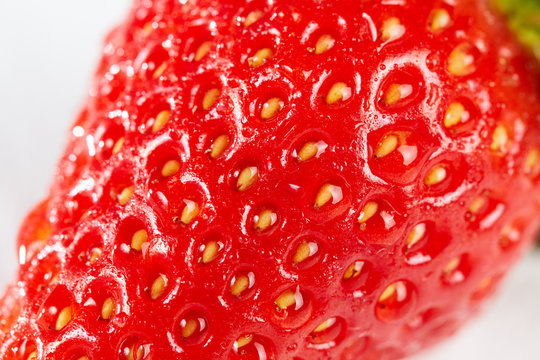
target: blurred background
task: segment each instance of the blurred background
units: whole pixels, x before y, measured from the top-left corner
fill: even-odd
[[[0,0],[0,247],[0,292],[15,273],[16,263],[15,239],[19,224],[34,204],[44,197],[53,175],[54,167],[64,145],[65,135],[83,101],[99,56],[101,43],[108,29],[122,20],[131,0],[102,0],[84,1],[62,0],[34,0],[16,1]],[[415,360],[475,360],[479,359],[502,360],[540,360],[540,251],[528,256],[510,275],[502,287],[498,298],[488,305],[481,317],[473,321],[455,338],[419,356]],[[523,3],[536,2],[540,0],[524,0]],[[521,1],[511,0],[515,4]]]

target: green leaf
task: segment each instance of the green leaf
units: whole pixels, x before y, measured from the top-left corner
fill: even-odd
[[[519,38],[526,46],[530,48],[540,62],[540,0],[494,0],[496,4],[508,18],[510,27],[515,31]]]

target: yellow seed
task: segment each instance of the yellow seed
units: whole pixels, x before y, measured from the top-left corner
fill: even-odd
[[[388,134],[383,137],[379,142],[375,150],[374,155],[377,158],[382,158],[388,155],[397,149],[399,143],[399,139],[397,135],[393,134]]]
[[[538,163],[540,156],[539,150],[535,148],[535,149],[530,150],[527,156],[525,163],[525,171],[528,173],[532,172],[535,167]]]
[[[259,232],[262,232],[266,230],[276,222],[277,216],[274,212],[268,209],[264,209],[258,216],[257,220],[255,224],[255,230]]]
[[[358,222],[362,224],[366,222],[370,219],[377,213],[378,209],[378,205],[377,203],[373,201],[369,201],[363,208],[358,218]]]
[[[297,158],[299,161],[303,162],[308,160],[312,158],[318,154],[318,148],[316,143],[312,142],[306,142],[302,147],[298,153]]]
[[[214,159],[218,157],[228,148],[230,141],[229,137],[226,135],[219,135],[214,141],[211,147],[211,151],[210,156],[213,160]]]
[[[471,204],[469,207],[469,211],[473,214],[477,214],[484,206],[486,202],[486,198],[483,196],[478,196]]]
[[[333,326],[336,322],[336,320],[335,318],[331,318],[318,325],[313,331],[313,333],[320,333],[328,329]]]
[[[187,319],[189,320],[184,320],[182,323],[182,331],[181,329],[182,337],[186,339],[190,337],[197,331],[198,323],[195,319]]]
[[[186,205],[183,210],[181,216],[181,222],[185,225],[187,225],[191,223],[198,215],[200,211],[200,209],[199,204],[193,201],[189,200],[184,200],[184,201]]]
[[[269,48],[262,48],[256,52],[254,56],[250,57],[248,60],[249,65],[254,68],[258,67],[262,65],[266,62],[266,60],[271,58],[273,55],[273,51]]]
[[[447,277],[451,275],[453,271],[457,269],[460,263],[460,258],[454,258],[453,260],[449,262],[445,268],[444,267],[443,274],[446,278]]]
[[[461,44],[456,47],[451,53],[448,60],[448,70],[452,75],[459,76],[464,76],[472,74],[476,70],[474,62],[474,57],[469,53],[467,45]]]
[[[123,189],[121,193],[119,194],[118,198],[118,202],[120,205],[124,205],[128,203],[132,196],[134,191],[134,188],[135,187],[131,186]]]
[[[333,47],[335,43],[335,40],[331,35],[327,34],[323,34],[318,40],[315,47],[315,54],[321,54],[329,50]]]
[[[205,57],[208,53],[209,52],[212,45],[212,42],[208,41],[203,43],[198,47],[198,48],[195,55],[195,61],[199,61]]]
[[[485,278],[485,279],[481,281],[477,289],[477,291],[482,291],[486,289],[492,284],[493,280],[492,278]]]
[[[70,306],[68,306],[61,310],[61,311],[58,316],[56,321],[55,328],[58,331],[62,330],[71,320],[72,316],[72,311]]]
[[[445,168],[445,167],[437,165],[437,166],[433,167],[427,174],[424,180],[425,184],[428,186],[433,186],[438,184],[445,180],[447,176],[447,172]]]
[[[250,282],[248,277],[244,275],[237,277],[231,287],[231,294],[234,296],[238,296],[242,294],[243,292],[249,288],[249,282]]]
[[[109,320],[114,314],[116,306],[116,304],[113,298],[109,297],[104,302],[102,306],[101,313],[101,318],[105,320]]]
[[[263,12],[259,10],[257,10],[250,12],[246,17],[244,22],[244,26],[247,27],[251,25],[257,21],[263,16]]]
[[[34,351],[28,356],[27,360],[37,360],[37,353],[38,352]]]
[[[357,262],[352,263],[347,269],[344,275],[344,280],[349,280],[349,279],[358,277],[361,274],[364,263],[359,261],[355,261]]]
[[[236,340],[235,344],[238,349],[243,347],[251,343],[253,339],[253,335],[252,334],[248,334],[240,337]]]
[[[402,36],[405,31],[404,25],[401,25],[400,21],[397,17],[393,17],[384,21],[383,25],[381,29],[381,37],[382,41],[394,40]]]
[[[402,86],[399,84],[393,84],[388,87],[388,88],[385,93],[385,101],[386,105],[393,105],[400,101],[402,97],[401,88]]]
[[[335,203],[339,202],[342,198],[342,192],[340,187],[327,183],[322,186],[317,194],[314,206],[315,209],[318,209],[325,205],[329,202]]]
[[[79,358],[77,359],[79,360],[90,360],[87,356],[83,356]]]
[[[150,294],[151,299],[154,300],[162,296],[165,290],[166,285],[167,281],[166,277],[163,275],[161,275],[156,278],[152,284]]]
[[[450,128],[462,122],[467,120],[466,111],[465,107],[459,102],[451,103],[446,112],[444,119],[444,123],[445,127]]]
[[[167,63],[163,63],[156,69],[153,75],[153,79],[157,79],[164,73],[168,66]]]
[[[397,292],[397,284],[394,283],[394,284],[389,285],[383,292],[380,296],[379,298],[379,302],[383,302],[389,299],[394,296]]]
[[[166,110],[162,110],[164,111],[159,112],[155,119],[152,129],[153,133],[157,132],[163,128],[168,121],[170,117],[170,111]]]
[[[213,89],[208,90],[204,96],[202,105],[204,110],[208,110],[209,109],[215,104],[218,99],[220,95],[220,90],[216,88],[211,88]]]
[[[409,248],[413,246],[421,240],[424,236],[426,232],[426,226],[424,223],[420,223],[415,226],[409,233],[406,239],[406,242]]]
[[[508,133],[506,129],[503,125],[498,125],[495,130],[493,134],[493,137],[490,149],[495,152],[504,153],[506,152],[509,144],[509,137]]]
[[[340,101],[344,101],[350,98],[351,94],[351,88],[347,86],[344,82],[338,82],[333,84],[328,93],[326,97],[326,103],[330,105],[336,103]]]
[[[179,171],[180,167],[180,163],[176,160],[171,160],[166,162],[162,168],[161,173],[162,177],[169,177],[174,175]]]
[[[270,99],[264,103],[261,112],[261,119],[266,120],[270,119],[276,115],[283,107],[284,103],[280,98],[276,97]]]
[[[293,262],[297,264],[302,262],[304,261],[312,255],[311,253],[311,249],[310,244],[304,241],[302,242],[301,242],[297,248],[293,258]]]
[[[102,251],[102,249],[100,248],[93,248],[91,251],[89,259],[89,263],[92,265],[100,258]]]
[[[125,140],[124,136],[123,138],[122,136],[115,144],[112,150],[112,153],[115,154],[119,153],[124,144]]]
[[[285,310],[296,303],[295,292],[291,290],[288,290],[284,292],[275,300],[275,303],[281,310]]]
[[[132,237],[131,243],[131,247],[132,249],[137,251],[141,251],[143,244],[147,242],[148,240],[148,234],[146,230],[142,229],[134,233]]]
[[[204,250],[202,256],[202,260],[201,258],[202,263],[206,264],[214,260],[217,256],[219,249],[219,244],[215,241],[209,241],[209,242],[205,244]]]
[[[258,177],[258,168],[254,166],[250,166],[242,170],[242,171],[239,175],[237,181],[237,190],[241,192],[245,191],[246,190],[250,187],[257,181]]]
[[[431,24],[430,29],[432,33],[440,32],[446,28],[450,25],[451,19],[449,14],[447,10],[439,8],[440,9],[435,9],[432,11],[430,16],[431,20]]]
[[[144,25],[142,30],[144,35],[147,36],[151,34],[153,30],[153,23],[151,22],[149,22]]]

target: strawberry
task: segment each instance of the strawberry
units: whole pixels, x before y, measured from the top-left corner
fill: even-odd
[[[539,107],[534,66],[483,1],[458,0],[451,3],[435,0],[387,1],[208,1],[138,0],[126,21],[108,36],[89,99],[70,132],[68,144],[49,195],[25,220],[18,240],[20,271],[0,303],[0,358],[5,359],[97,360],[102,359],[226,359],[230,360],[399,359],[451,335],[477,311],[515,261],[531,244],[539,224],[540,148]]]

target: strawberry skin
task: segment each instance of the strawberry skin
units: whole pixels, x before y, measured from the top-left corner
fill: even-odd
[[[126,21],[108,36],[89,99],[72,129],[49,197],[29,214],[19,234],[19,275],[0,302],[0,358],[12,360],[187,359],[261,360],[362,359],[396,359],[408,356],[454,333],[471,316],[533,240],[539,225],[540,128],[535,69],[484,2],[459,0],[453,5],[436,0],[390,1],[208,1],[138,0]]]

